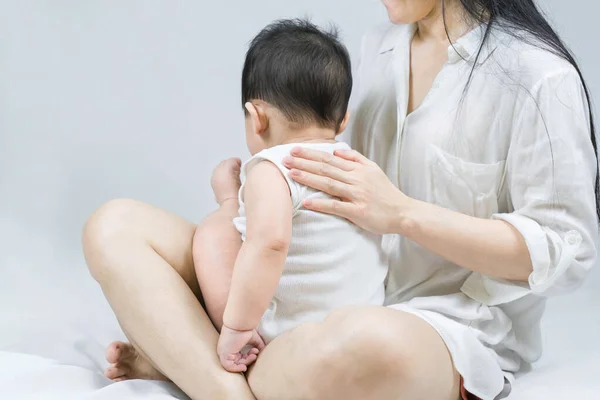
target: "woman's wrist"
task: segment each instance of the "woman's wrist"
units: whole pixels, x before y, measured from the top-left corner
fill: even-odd
[[[393,225],[390,233],[398,234],[410,238],[417,229],[419,224],[419,211],[423,204],[423,203],[419,201],[402,194],[402,199],[398,204],[394,213]]]

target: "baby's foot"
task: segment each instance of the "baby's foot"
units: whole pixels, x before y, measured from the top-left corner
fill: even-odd
[[[231,158],[220,163],[213,172],[211,180],[211,184],[217,202],[220,206],[225,201],[231,199],[237,199],[239,190],[241,186],[240,177],[241,160],[237,158]]]
[[[106,353],[106,360],[112,365],[105,370],[105,376],[110,379],[116,382],[124,380],[133,379],[159,380],[168,381],[168,379],[137,351],[131,344],[117,341],[110,344]]]

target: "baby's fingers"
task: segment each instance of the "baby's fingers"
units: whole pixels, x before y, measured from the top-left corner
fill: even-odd
[[[230,361],[236,363],[242,357],[241,354],[242,353],[230,353],[225,355],[225,357],[227,361]]]
[[[248,343],[249,345],[253,346],[256,350],[260,351],[264,349],[265,345],[265,344],[262,338],[256,330],[253,333],[252,337]]]
[[[245,365],[243,366],[248,366],[255,362],[258,356],[256,353],[248,353],[247,355],[242,357],[238,362],[240,364]]]
[[[241,372],[245,372],[247,369],[246,363],[242,362],[243,358],[241,354],[229,354],[224,357],[221,357],[221,363],[224,369],[230,372],[236,373]]]
[[[232,363],[232,364],[223,365],[224,369],[228,371],[228,372],[237,373],[246,372],[247,370],[247,366],[244,364],[236,364]]]

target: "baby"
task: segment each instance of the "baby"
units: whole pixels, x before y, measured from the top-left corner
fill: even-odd
[[[350,150],[349,146],[334,139],[347,125],[349,116],[347,109],[352,86],[351,65],[347,51],[334,34],[325,32],[308,22],[300,20],[282,20],[269,25],[252,41],[246,57],[242,79],[242,101],[245,109],[246,141],[252,156],[241,168],[241,187],[239,191],[239,217],[233,221],[244,243],[224,243],[220,251],[238,253],[235,263],[222,272],[223,266],[206,265],[198,276],[201,288],[212,288],[204,293],[208,313],[220,332],[217,351],[224,368],[232,372],[243,372],[253,362],[264,345],[283,333],[303,323],[322,321],[333,309],[353,305],[383,305],[387,266],[380,248],[381,238],[366,232],[344,219],[307,210],[302,205],[303,200],[329,196],[291,181],[282,162],[294,146],[301,146],[332,153],[337,150]]]

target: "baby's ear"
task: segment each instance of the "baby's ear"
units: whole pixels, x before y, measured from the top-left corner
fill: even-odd
[[[246,102],[244,106],[248,112],[249,116],[248,116],[251,120],[253,130],[255,134],[259,135],[263,135],[267,131],[268,127],[268,117],[266,113],[265,109],[262,105],[258,103]]]
[[[342,133],[346,128],[349,122],[350,118],[350,113],[351,112],[347,111],[336,133],[336,135],[338,135]]]

